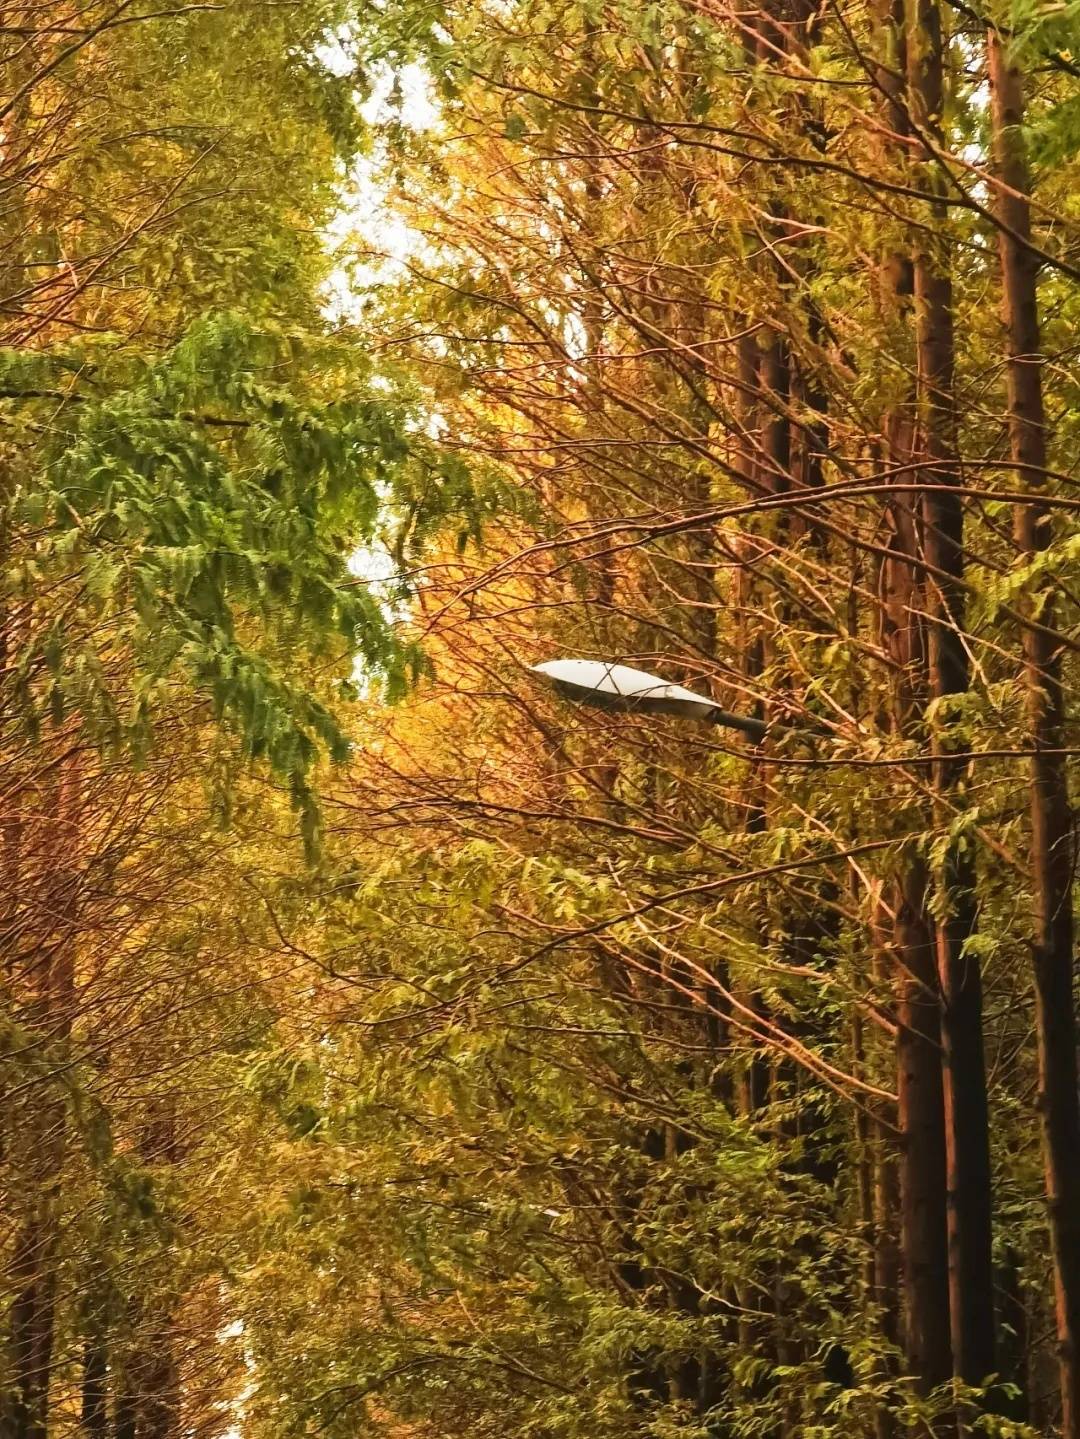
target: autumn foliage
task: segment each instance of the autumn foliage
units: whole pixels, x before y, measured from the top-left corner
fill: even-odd
[[[144,4],[3,10],[2,500],[2,1010],[1,1439],[349,1436],[724,1439],[971,1434],[1080,1439],[1080,1162],[1074,940],[1080,270],[1076,7],[927,0],[624,3]],[[761,743],[716,725],[569,706],[529,668],[555,656],[612,659],[654,671],[768,727]]]

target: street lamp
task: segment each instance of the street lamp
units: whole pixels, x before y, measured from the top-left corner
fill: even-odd
[[[610,711],[673,715],[694,718],[741,732],[756,741],[763,740],[770,726],[759,719],[730,713],[685,687],[667,682],[645,671],[616,663],[578,659],[558,659],[531,666],[532,671],[547,680],[559,694],[573,701]]]

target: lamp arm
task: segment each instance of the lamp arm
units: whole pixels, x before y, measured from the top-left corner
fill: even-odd
[[[713,707],[706,716],[709,722],[716,725],[736,730],[758,741],[762,740],[772,727],[765,722],[751,717],[738,715],[718,707]]]

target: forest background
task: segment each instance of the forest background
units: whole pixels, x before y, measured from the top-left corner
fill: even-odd
[[[0,1435],[5,1439],[347,1438],[718,1439],[973,1434],[1080,1439],[1080,1156],[1073,916],[1080,617],[1080,7],[1075,0],[655,0],[381,0],[16,0],[0,8],[0,950]],[[559,655],[637,663],[764,724],[762,741],[684,720],[573,709],[537,683],[528,666]]]

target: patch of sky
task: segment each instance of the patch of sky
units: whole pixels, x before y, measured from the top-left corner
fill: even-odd
[[[424,239],[391,203],[387,177],[390,158],[384,132],[393,125],[421,134],[434,130],[439,122],[439,110],[430,76],[421,63],[363,65],[355,31],[344,26],[317,48],[317,58],[333,74],[341,78],[354,74],[358,77],[356,104],[370,136],[369,150],[354,159],[339,188],[339,206],[323,237],[334,264],[325,293],[324,312],[331,323],[356,324],[362,320],[365,301],[381,288],[402,282],[411,263],[423,260],[427,249]],[[356,580],[368,586],[389,621],[402,624],[409,617],[400,576],[389,547],[377,539],[358,547],[349,558],[349,569]],[[445,430],[445,422],[431,411],[418,417],[417,427],[434,440]],[[361,693],[373,692],[372,678],[358,658],[354,663],[353,681]],[[371,384],[388,388],[388,382],[375,375]]]
[[[357,320],[365,295],[380,286],[402,280],[410,260],[422,257],[426,248],[422,237],[390,203],[387,176],[389,157],[383,131],[390,126],[399,126],[418,134],[432,131],[438,124],[439,110],[429,72],[418,61],[396,66],[384,62],[365,70],[365,94],[357,93],[357,107],[371,137],[370,150],[354,159],[339,188],[339,206],[323,237],[335,261],[327,288],[326,312],[333,321]],[[345,75],[356,71],[355,45],[346,30],[322,46],[318,57],[334,74]]]

